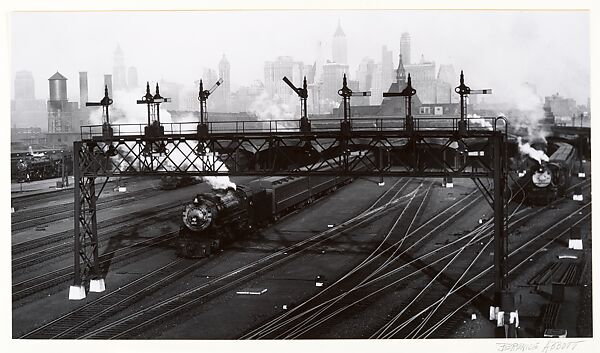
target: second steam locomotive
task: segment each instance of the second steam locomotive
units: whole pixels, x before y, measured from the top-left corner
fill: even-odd
[[[576,152],[573,146],[567,143],[561,142],[557,142],[549,146],[551,153],[548,162],[537,163],[529,169],[519,181],[519,185],[523,190],[527,201],[532,204],[539,205],[545,205],[565,194],[570,185],[576,158]]]

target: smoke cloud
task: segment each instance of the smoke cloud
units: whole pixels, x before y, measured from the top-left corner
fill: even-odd
[[[522,141],[521,137],[518,137],[517,139],[519,150],[521,153],[527,155],[541,164],[542,161],[547,162],[549,161],[549,157],[542,150],[538,150],[534,148],[528,143],[522,143]]]
[[[493,126],[490,121],[482,118],[478,115],[476,114],[467,114],[467,119],[469,120],[469,124],[473,124],[476,126],[481,127],[485,129],[493,130]]]
[[[546,137],[551,134],[542,123],[545,118],[544,101],[542,97],[536,93],[534,88],[530,84],[523,83],[523,84],[511,86],[505,90],[499,90],[499,98],[505,101],[511,108],[517,111],[510,114],[509,122],[517,131],[522,130],[526,131],[528,141],[537,141],[546,142]],[[499,116],[506,116],[502,113],[498,113]]]
[[[259,121],[274,121],[291,120],[284,122],[278,122],[277,125],[278,128],[290,129],[297,128],[298,124],[292,120],[298,120],[300,116],[296,116],[296,106],[283,103],[281,98],[276,96],[274,97],[263,91],[250,105],[247,111],[256,115]],[[288,101],[297,101],[297,96],[293,93],[288,96]]]

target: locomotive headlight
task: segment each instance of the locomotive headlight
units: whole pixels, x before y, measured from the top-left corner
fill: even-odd
[[[551,184],[552,177],[548,169],[540,168],[539,170],[532,174],[532,181],[534,185],[541,188],[546,187]]]
[[[203,204],[199,205],[192,204],[188,204],[185,208],[183,215],[183,222],[186,227],[191,230],[197,232],[203,231],[209,227],[212,221],[212,214],[211,210],[207,206]]]

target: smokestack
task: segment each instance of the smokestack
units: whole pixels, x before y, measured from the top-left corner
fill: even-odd
[[[85,109],[83,108],[87,105],[84,104],[88,101],[88,83],[87,72],[79,72],[80,97],[80,109]]]
[[[104,85],[108,87],[108,91],[109,97],[113,97],[112,88],[112,75],[110,74],[105,74],[104,77]]]

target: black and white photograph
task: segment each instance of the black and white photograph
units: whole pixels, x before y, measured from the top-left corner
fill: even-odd
[[[152,5],[136,1],[123,8],[68,5],[8,9],[5,81],[10,128],[10,191],[10,246],[4,280],[11,283],[10,323],[6,333],[15,347],[58,339],[64,344],[83,339],[101,346],[104,341],[159,343],[168,352],[170,343],[185,342],[200,351],[204,342],[301,340],[319,350],[319,342],[339,345],[326,350],[378,349],[400,351],[405,343],[430,342],[449,351],[472,351],[467,341],[485,345],[480,351],[587,352],[593,348],[592,205],[592,13],[590,0],[552,7],[442,8],[325,4],[321,8],[232,6]],[[390,338],[395,347],[368,348]],[[132,347],[128,351],[155,351]]]

